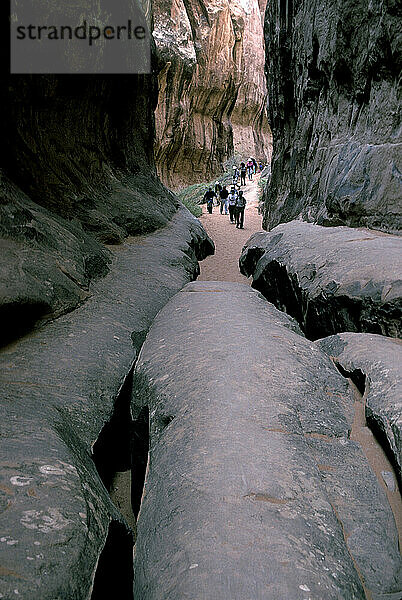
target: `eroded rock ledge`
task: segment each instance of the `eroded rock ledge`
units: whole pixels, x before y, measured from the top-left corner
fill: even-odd
[[[322,224],[372,228],[389,232],[402,231],[401,192],[401,132],[400,73],[402,61],[400,24],[401,10],[397,3],[380,0],[345,0],[338,2],[303,0],[297,3],[289,0],[268,3],[265,18],[266,63],[269,98],[269,116],[275,142],[271,182],[265,194],[264,228],[271,229],[276,225],[299,217]]]
[[[244,247],[240,260],[240,271],[247,276],[253,276],[252,286],[261,291],[268,300],[297,319],[307,337],[313,339],[344,331],[377,333],[392,337],[402,337],[401,325],[402,309],[402,241],[399,237],[368,230],[343,227],[330,228],[297,221],[278,226],[268,233],[255,233]]]
[[[4,598],[16,597],[16,592],[26,600],[54,600],[58,598],[90,599],[97,565],[109,533],[114,539],[115,570],[107,578],[117,598],[126,597],[120,591],[132,585],[132,534],[120,513],[114,506],[96,470],[91,455],[101,432],[114,413],[114,405],[154,317],[168,299],[199,272],[197,260],[212,250],[212,245],[198,221],[185,209],[181,209],[164,229],[151,235],[132,239],[111,249],[111,271],[91,288],[92,296],[84,305],[1,351],[1,427],[0,504],[2,567],[0,575],[0,592]],[[112,465],[115,455],[131,445],[130,413],[128,402],[125,411],[124,430],[115,432],[115,445],[108,448],[105,454]],[[130,464],[130,451],[123,459]]]
[[[217,598],[230,600],[311,597],[331,599],[365,599],[364,586],[375,598],[390,597],[401,588],[398,543],[394,521],[385,494],[367,463],[359,445],[349,439],[354,403],[347,380],[341,376],[327,355],[315,344],[303,337],[295,321],[276,309],[246,285],[218,282],[195,282],[184,287],[157,316],[144,344],[134,374],[132,411],[148,404],[150,415],[150,460],[139,521],[134,566],[134,596],[146,600],[189,598]],[[221,310],[230,299],[230,310]]]
[[[399,484],[402,488],[402,381],[401,373],[402,357],[402,341],[377,335],[367,334],[342,333],[317,341],[317,344],[326,352],[347,372],[353,374],[356,370],[366,375],[366,416],[368,423],[382,442],[389,454],[399,480]]]

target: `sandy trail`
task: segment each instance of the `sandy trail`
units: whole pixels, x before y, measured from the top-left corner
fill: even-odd
[[[237,229],[235,225],[230,222],[229,215],[221,215],[219,207],[214,207],[212,215],[208,213],[204,204],[202,207],[203,213],[200,219],[209,236],[213,239],[216,249],[215,254],[207,258],[200,263],[201,272],[198,280],[204,281],[209,280],[215,280],[238,282],[251,284],[251,278],[248,279],[240,273],[238,262],[243,246],[251,235],[257,231],[262,231],[262,215],[258,215],[258,182],[260,177],[259,173],[254,175],[252,181],[246,180],[246,185],[241,188],[247,201],[244,222],[244,229]]]

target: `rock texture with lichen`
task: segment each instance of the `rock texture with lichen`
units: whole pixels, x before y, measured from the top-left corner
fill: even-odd
[[[336,3],[304,0],[296,4],[288,0],[268,3],[265,20],[266,62],[270,109],[269,113],[275,144],[271,183],[265,194],[264,227],[270,229],[279,223],[299,217],[319,224],[363,226],[390,232],[400,231],[402,223],[401,188],[401,112],[399,75],[401,67],[401,8],[396,2],[381,0],[346,0]]]
[[[264,55],[260,8],[257,1],[204,0],[200,3],[165,0],[157,0],[154,4],[154,35],[159,55],[159,99],[156,114],[156,139],[155,152],[158,171],[163,182],[173,188],[210,179],[213,175],[222,171],[222,164],[235,153],[247,159],[250,153],[258,160],[269,161],[271,153],[271,133],[266,114],[266,85],[264,75]]]

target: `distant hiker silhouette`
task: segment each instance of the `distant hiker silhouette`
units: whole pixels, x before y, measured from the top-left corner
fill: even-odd
[[[235,205],[236,227],[239,228],[245,228],[243,227],[244,219],[244,213],[246,204],[246,200],[243,194],[243,191],[239,191],[238,194]]]

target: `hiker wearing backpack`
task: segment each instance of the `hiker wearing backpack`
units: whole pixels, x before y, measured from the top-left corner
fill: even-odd
[[[207,209],[210,214],[212,214],[213,205],[213,201],[215,197],[215,192],[213,191],[211,187],[209,187],[207,191],[205,193],[203,198],[203,202],[206,202],[207,206]]]
[[[228,213],[228,199],[229,193],[226,187],[226,185],[225,184],[220,192],[220,214],[223,214],[223,210],[225,211],[225,215],[229,214]]]
[[[245,228],[243,227],[244,219],[244,213],[246,204],[246,200],[243,194],[243,191],[240,190],[238,193],[238,196],[236,200],[235,207],[236,227],[239,228]]]
[[[216,198],[216,206],[219,206],[220,202],[220,194],[222,190],[222,187],[218,180],[216,181],[214,189]]]
[[[242,162],[240,166],[240,185],[246,185],[246,176],[247,170],[246,166],[244,162]]]
[[[238,192],[236,192],[236,190],[234,186],[232,186],[230,193],[228,197],[229,212],[230,218],[230,222],[233,223],[235,222],[235,206]]]

